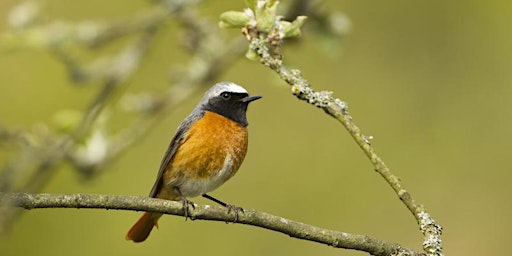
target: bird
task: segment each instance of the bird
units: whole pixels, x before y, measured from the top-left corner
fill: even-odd
[[[248,146],[248,123],[246,115],[248,104],[263,97],[259,96],[250,96],[246,89],[234,82],[221,82],[214,84],[206,93],[190,114],[181,122],[166,151],[161,162],[155,182],[148,197],[182,202],[185,219],[189,216],[189,207],[195,205],[186,198],[202,196],[224,206],[230,211],[235,211],[235,222],[238,217],[238,212],[244,209],[223,202],[207,194],[222,185],[236,173],[244,160]],[[158,220],[164,214],[146,211],[128,232],[125,238],[134,242],[142,242],[146,240]]]

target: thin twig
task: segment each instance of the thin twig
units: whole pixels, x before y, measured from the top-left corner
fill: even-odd
[[[392,174],[389,168],[385,163],[375,152],[374,148],[371,146],[369,137],[364,135],[361,130],[354,122],[348,111],[348,104],[340,99],[333,97],[332,92],[324,91],[317,92],[312,88],[307,80],[303,78],[300,71],[296,69],[292,70],[285,67],[282,62],[283,56],[280,48],[283,42],[278,30],[267,33],[258,30],[256,26],[247,25],[243,30],[243,32],[249,42],[249,46],[252,51],[258,54],[261,63],[274,71],[286,82],[291,86],[292,93],[298,98],[307,102],[319,108],[340,122],[348,131],[373,165],[375,170],[381,175],[392,188],[404,204],[414,216],[424,237],[423,248],[430,255],[442,256],[442,243],[441,239],[442,227],[436,223],[430,215],[421,204],[417,203],[403,185],[400,180],[396,175]]]

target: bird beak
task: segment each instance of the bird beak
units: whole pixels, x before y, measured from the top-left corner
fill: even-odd
[[[242,102],[247,103],[257,100],[263,97],[261,96],[249,96],[244,98],[243,97]]]

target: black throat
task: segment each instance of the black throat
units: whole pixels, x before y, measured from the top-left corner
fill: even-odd
[[[229,98],[223,97],[222,95],[212,98],[204,105],[203,104],[203,109],[209,111],[216,113],[232,120],[245,128],[248,124],[246,113],[249,102],[244,102],[243,99],[249,95],[245,93],[230,93]]]

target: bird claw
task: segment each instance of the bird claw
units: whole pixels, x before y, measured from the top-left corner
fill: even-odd
[[[239,212],[245,213],[243,212],[245,212],[243,208],[241,207],[229,204],[226,204],[225,206],[228,210],[228,214],[232,211],[234,212],[235,216],[235,217],[232,222],[233,223],[237,222],[239,217]]]
[[[183,197],[182,200],[184,214],[185,220],[190,219],[193,221],[194,219],[195,221],[195,217],[190,214],[189,210],[189,206],[191,206],[194,210],[195,208],[195,204],[191,201]]]
[[[244,210],[242,207],[234,206],[236,205],[227,204],[207,194],[203,194],[202,196],[219,204],[227,208],[228,210],[228,214],[232,211],[234,212],[235,216],[234,220],[231,222],[233,223],[238,221],[239,213],[240,212],[244,212]],[[228,221],[225,222],[228,223]]]

